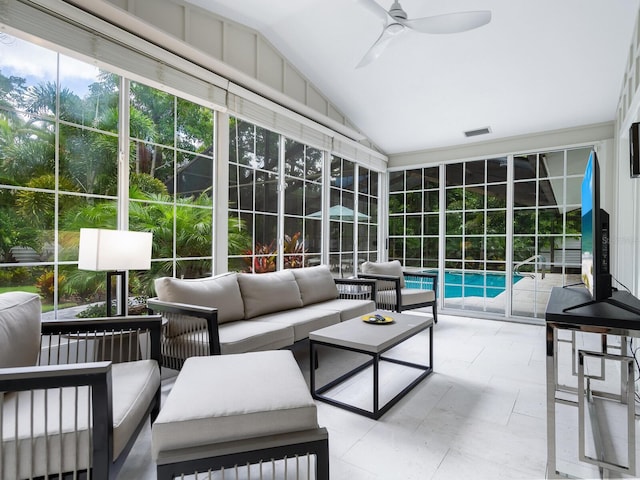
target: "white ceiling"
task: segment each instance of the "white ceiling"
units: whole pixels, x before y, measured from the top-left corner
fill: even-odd
[[[402,6],[410,18],[473,10],[491,10],[492,19],[489,25],[459,34],[433,35],[410,32],[397,38],[376,61],[360,69],[354,68],[382,31],[382,21],[356,0],[189,0],[194,4],[259,31],[366,135],[386,153],[391,154],[443,147],[610,121],[614,118],[640,0],[401,0]],[[462,132],[490,126],[492,134],[466,139]],[[393,0],[376,0],[387,11]]]

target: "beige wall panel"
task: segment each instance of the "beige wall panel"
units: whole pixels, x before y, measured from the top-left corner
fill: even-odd
[[[223,45],[223,61],[246,74],[256,78],[257,50],[257,39],[256,34],[249,30],[235,24],[225,23]]]
[[[307,83],[302,76],[288,64],[285,66],[284,83],[284,91],[283,93],[297,101],[306,104],[306,85]]]
[[[185,7],[169,2],[158,2],[155,0],[135,0],[135,2],[131,2],[133,6],[133,13],[139,17],[168,33],[180,39],[185,39],[185,34],[184,28],[185,22]]]
[[[406,153],[389,156],[388,168],[426,165],[435,163],[461,160],[531,151],[545,150],[551,148],[562,147],[612,139],[614,135],[614,126],[612,121],[578,128],[539,133],[508,138],[495,141],[470,143],[456,147]]]
[[[332,104],[328,104],[328,117],[343,124],[345,124],[345,118]]]
[[[260,38],[258,41],[258,63],[257,68],[258,76],[258,80],[278,91],[282,92],[284,83],[284,60],[279,54],[271,45]]]
[[[321,113],[328,116],[328,103],[325,97],[317,90],[310,84],[308,84],[307,89],[307,102],[308,106]]]
[[[199,10],[191,10],[189,17],[189,25],[187,33],[187,40],[193,47],[206,53],[219,60],[222,60],[223,54],[223,35],[224,27],[223,22],[211,16],[205,15]]]

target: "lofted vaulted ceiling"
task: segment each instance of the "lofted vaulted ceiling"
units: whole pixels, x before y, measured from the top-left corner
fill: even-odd
[[[476,142],[613,121],[618,103],[640,0],[404,0],[400,2],[410,18],[416,18],[463,11],[490,10],[493,17],[488,25],[463,33],[438,35],[409,32],[395,39],[377,60],[361,68],[355,67],[382,31],[382,20],[358,0],[188,0],[193,4],[257,30],[271,43],[385,153],[391,154],[455,146]],[[490,128],[490,134],[467,138],[463,131]],[[387,11],[393,0],[374,0]]]

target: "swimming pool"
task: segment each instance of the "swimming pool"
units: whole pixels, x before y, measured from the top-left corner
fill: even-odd
[[[444,281],[445,298],[452,298],[469,297],[471,296],[493,298],[505,291],[506,285],[506,274],[497,272],[468,272],[446,271]],[[421,288],[420,281],[406,281],[407,288]],[[521,275],[513,275],[513,285],[523,278]],[[430,273],[436,273],[433,271],[427,271]]]

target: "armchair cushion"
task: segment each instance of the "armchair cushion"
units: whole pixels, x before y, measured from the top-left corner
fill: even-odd
[[[233,273],[228,273],[205,279],[178,279],[170,277],[163,277],[155,280],[155,289],[159,300],[171,302],[204,306],[209,307],[216,307],[218,311],[218,323],[224,323],[243,319],[245,314],[243,301],[238,283],[237,274]],[[185,324],[183,329],[179,328],[180,322],[170,322],[165,335],[169,337],[175,336],[192,330],[192,326]]]
[[[239,273],[237,277],[244,304],[244,314],[246,320],[257,316],[279,311],[297,308],[303,306],[299,287],[291,270],[284,270],[260,274]]]
[[[0,368],[27,366],[32,366],[36,364],[40,348],[41,300],[37,294],[17,291],[0,294]]]
[[[325,265],[298,269],[291,269],[299,287],[303,305],[308,305],[338,298],[339,293],[331,273],[329,267]]]
[[[85,469],[91,464],[90,414],[89,386],[81,386],[47,390],[30,390],[5,394],[1,410],[3,415],[2,449],[7,458],[18,458],[18,473],[14,462],[6,462],[5,478],[28,478],[33,464],[33,477],[43,476],[52,472],[64,472]],[[160,375],[156,360],[142,360],[111,365],[113,391],[117,393],[113,397],[113,455],[116,459],[124,449],[147,412],[148,408],[160,385]],[[16,447],[16,419],[17,423],[18,442]]]
[[[400,278],[400,287],[405,289],[405,283],[403,271],[401,263],[397,260],[393,261],[385,262],[372,262],[366,261],[361,266],[361,271],[366,274],[383,275],[395,276]],[[393,286],[388,287],[382,286],[378,289],[391,289]]]

